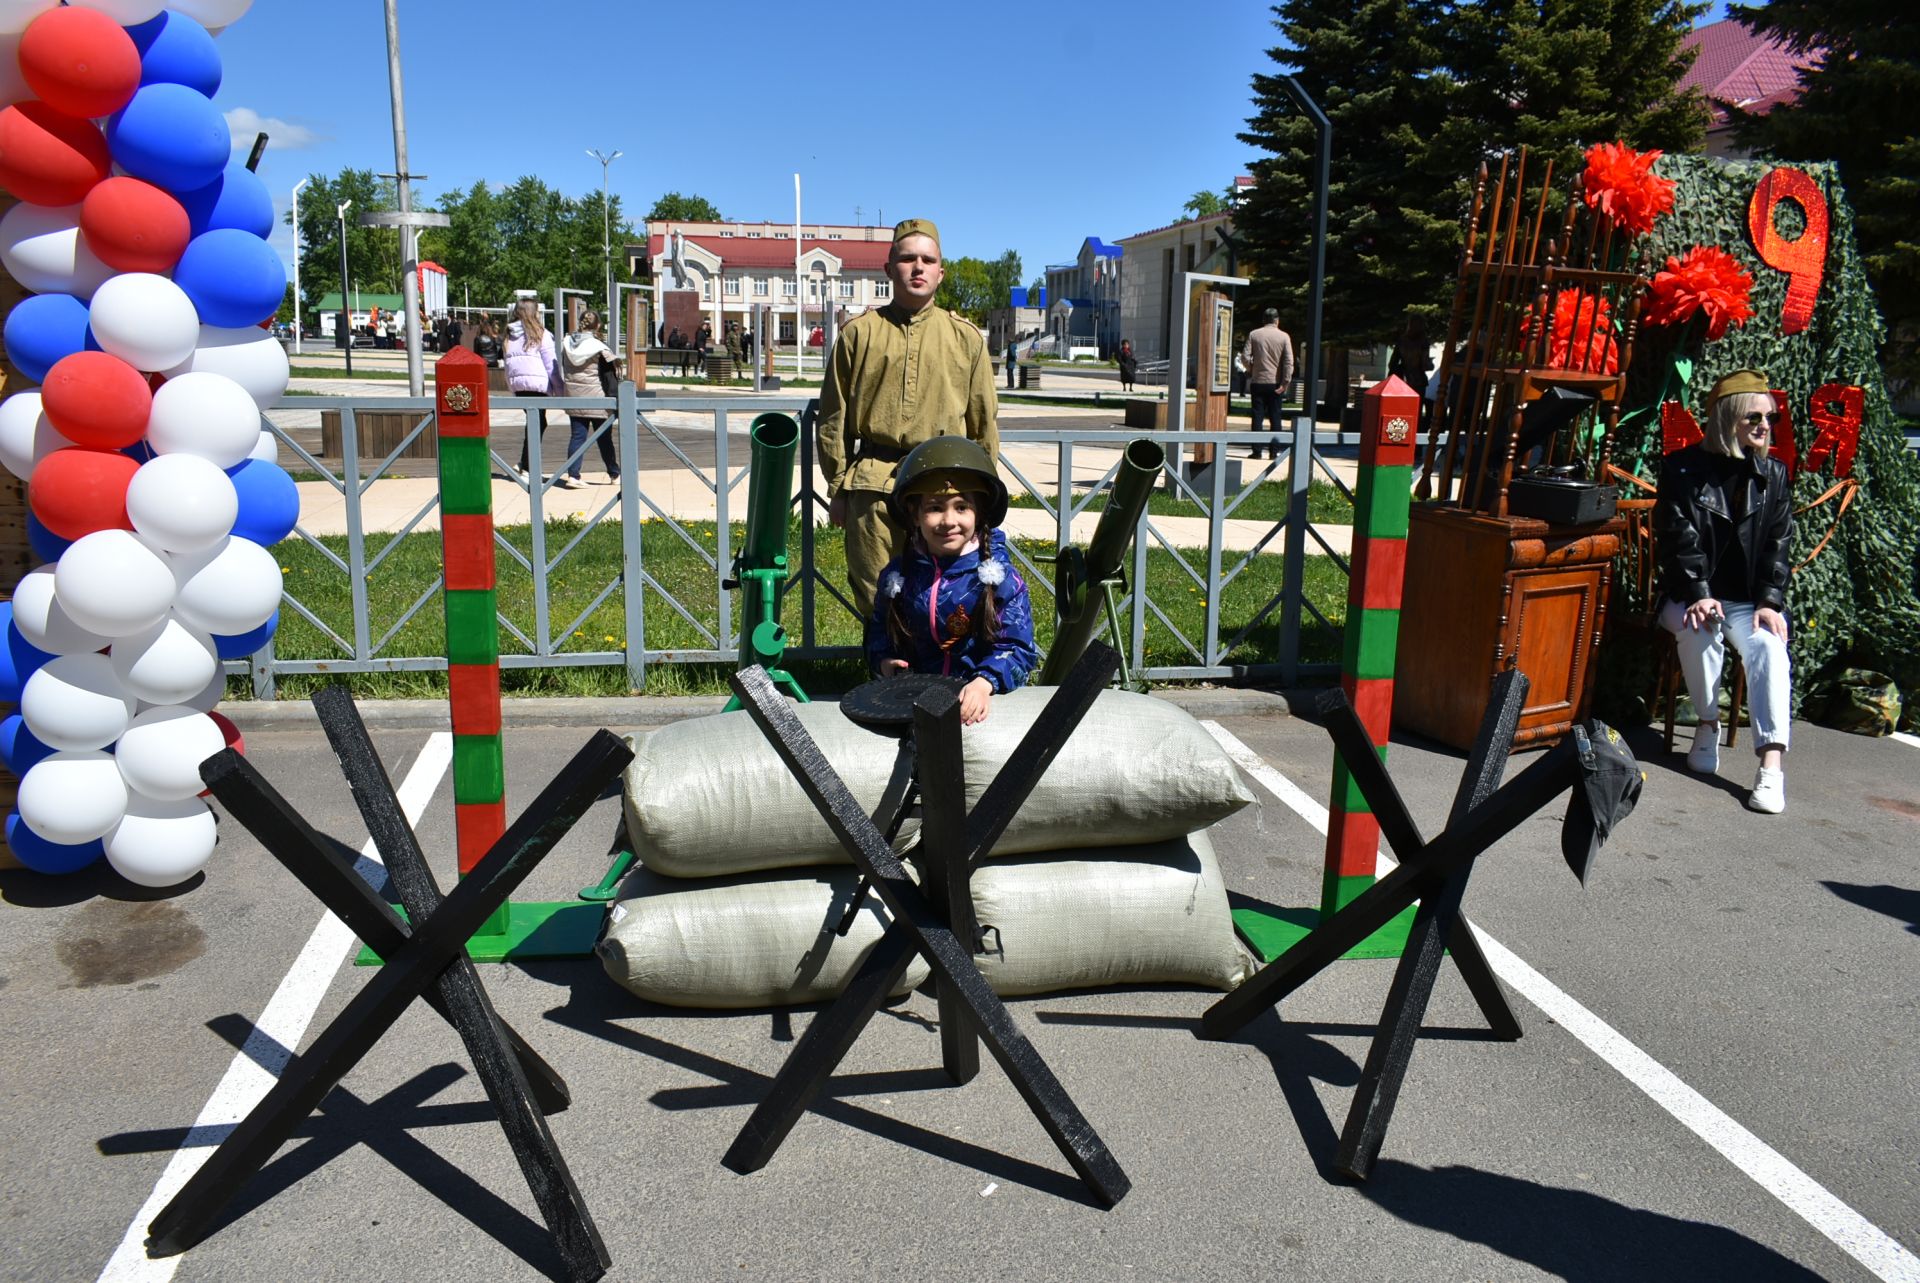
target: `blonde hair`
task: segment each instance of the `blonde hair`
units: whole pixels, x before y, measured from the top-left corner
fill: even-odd
[[[1770,414],[1778,409],[1771,395],[1757,392],[1728,394],[1719,398],[1713,403],[1702,445],[1708,452],[1743,460],[1747,456],[1739,437],[1739,425],[1746,416],[1755,412]]]
[[[520,299],[515,305],[511,319],[520,322],[523,328],[523,338],[529,347],[538,347],[547,334],[540,320],[540,310],[537,302],[531,299]]]

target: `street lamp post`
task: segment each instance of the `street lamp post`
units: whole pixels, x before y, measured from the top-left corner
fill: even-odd
[[[605,297],[607,314],[611,319],[615,306],[615,293],[611,260],[610,225],[610,200],[608,182],[610,164],[624,154],[620,149],[613,150],[610,155],[603,155],[596,149],[587,149],[587,154],[600,162],[603,170],[603,253],[606,290]]]
[[[351,357],[353,341],[349,300],[349,276],[346,213],[353,201],[349,200],[336,206],[339,227],[341,282],[341,320],[340,327],[344,342],[345,366],[348,376],[352,373]]]
[[[294,355],[302,355],[302,304],[300,288],[300,226],[298,210],[298,197],[301,189],[311,181],[311,174],[294,185],[291,198],[293,239],[293,286],[295,315],[294,320]]]

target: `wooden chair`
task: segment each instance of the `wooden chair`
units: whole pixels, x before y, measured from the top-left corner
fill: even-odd
[[[1659,622],[1658,562],[1653,525],[1656,486],[1631,472],[1608,463],[1606,478],[1632,497],[1619,500],[1618,515],[1626,522],[1610,619],[1612,626],[1630,634],[1645,636],[1655,655],[1655,673],[1650,711],[1663,718],[1664,746],[1670,753],[1674,749],[1676,707],[1682,683],[1675,639]],[[1727,648],[1726,678],[1731,684],[1732,697],[1728,716],[1723,720],[1726,747],[1733,748],[1746,699],[1745,669],[1737,651]]]

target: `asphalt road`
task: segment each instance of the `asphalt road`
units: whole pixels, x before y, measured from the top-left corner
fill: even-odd
[[[823,1101],[762,1173],[740,1178],[719,1165],[722,1153],[813,1013],[703,1014],[642,1004],[585,960],[484,968],[493,1003],[570,1081],[575,1104],[550,1122],[616,1263],[609,1278],[938,1279],[1872,1279],[1873,1273],[1773,1193],[1781,1180],[1732,1143],[1759,1181],[1623,1076],[1621,1046],[1585,1040],[1517,997],[1523,1040],[1491,1042],[1458,976],[1444,968],[1376,1175],[1363,1187],[1334,1179],[1327,1168],[1390,973],[1385,962],[1340,963],[1231,1042],[1200,1042],[1193,1029],[1214,994],[1169,988],[1020,998],[1009,1006],[1133,1179],[1133,1193],[1112,1211],[1092,1204],[995,1065],[958,1090],[940,1075],[935,1003],[922,993],[876,1017]],[[412,1008],[245,1192],[220,1229],[186,1256],[157,1264],[114,1254],[282,983],[323,992],[308,1041],[371,974],[323,959],[310,982],[288,974],[322,918],[316,903],[231,822],[208,877],[182,895],[147,896],[106,873],[62,879],[1,873],[0,983],[9,1016],[0,1062],[7,1159],[0,1167],[0,1276],[11,1279],[516,1279],[560,1276],[533,1205],[456,1037],[424,1007]],[[1831,1228],[1853,1213],[1909,1249],[1920,1245],[1920,1060],[1914,1050],[1920,748],[1796,726],[1785,817],[1742,810],[1744,754],[1714,783],[1690,778],[1643,733],[1631,738],[1650,776],[1644,797],[1581,889],[1558,858],[1558,802],[1481,860],[1466,905],[1474,921],[1561,991],[1832,1194],[1808,1215]],[[1215,830],[1226,882],[1241,904],[1307,905],[1318,896],[1321,839],[1300,815],[1257,784],[1259,802]],[[249,755],[321,829],[357,846],[365,836],[321,737],[305,728],[250,731]],[[1331,761],[1325,734],[1299,718],[1231,716],[1221,730],[1321,802]],[[517,898],[565,898],[597,877],[618,804],[607,799],[566,840]],[[1429,834],[1447,810],[1461,763],[1452,753],[1396,742],[1389,767]],[[588,733],[577,725],[508,731],[509,806],[516,812]],[[451,851],[450,782],[440,776],[420,826],[429,852]],[[398,729],[375,736],[396,781],[406,775],[431,733]],[[1913,1257],[1868,1235],[1862,1248],[1888,1278],[1913,1278]]]

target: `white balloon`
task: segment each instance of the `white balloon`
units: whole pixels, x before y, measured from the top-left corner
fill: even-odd
[[[168,5],[162,0],[68,0],[70,5],[98,10],[123,27],[139,25],[150,20]]]
[[[249,458],[277,464],[279,457],[278,439],[271,430],[263,430],[257,443],[250,453]]]
[[[34,765],[20,781],[17,807],[23,821],[38,835],[52,842],[75,845],[103,837],[119,822],[127,809],[128,791],[112,755],[99,751],[56,752]]]
[[[56,657],[33,673],[21,692],[20,710],[28,729],[42,742],[58,750],[100,750],[120,737],[134,715],[134,698],[124,691],[106,655],[81,654]]]
[[[232,480],[220,466],[195,454],[162,454],[141,465],[132,478],[127,491],[127,509],[136,531],[169,553],[190,552],[209,547],[230,533],[237,516],[238,498]]]
[[[42,651],[57,655],[93,653],[108,646],[112,639],[89,630],[74,621],[58,598],[56,565],[44,565],[35,568],[22,577],[13,594],[14,622],[24,639]]]
[[[32,90],[27,86],[18,64],[19,35],[15,34],[0,35],[0,108],[34,96]]]
[[[216,820],[207,804],[196,797],[176,801],[145,797],[135,792],[128,797],[124,818],[105,836],[106,857],[111,866],[127,880],[148,887],[168,887],[185,881],[203,869],[214,851],[217,835]]]
[[[190,358],[199,337],[201,328],[195,307],[183,290],[167,277],[151,273],[129,272],[114,276],[96,289],[89,310],[89,327],[102,350],[145,372],[166,370]]]
[[[86,300],[115,272],[86,247],[79,231],[80,205],[52,207],[19,203],[0,218],[0,261],[16,282],[37,293],[68,293]]]
[[[256,444],[261,427],[259,408],[243,386],[224,375],[208,372],[190,372],[168,380],[155,392],[148,427],[148,443],[157,454],[188,453],[204,457],[223,469],[242,463]]]
[[[215,635],[230,636],[250,631],[265,623],[279,606],[283,580],[278,562],[265,548],[244,538],[230,536],[212,548],[174,558],[174,573],[180,587],[173,607],[184,621]]]
[[[60,0],[0,0],[0,34],[18,35],[41,13],[58,6]]]
[[[216,671],[205,687],[199,692],[189,698],[179,701],[179,705],[201,712],[208,712],[217,706],[225,697],[227,677],[222,663],[216,667]],[[141,712],[148,711],[143,708]]]
[[[138,714],[120,738],[114,752],[123,777],[133,792],[166,801],[192,798],[205,788],[199,774],[200,763],[225,749],[225,738],[219,726],[206,713],[179,706],[162,706]]]
[[[165,555],[133,532],[119,529],[95,531],[75,541],[61,556],[55,577],[58,600],[73,621],[92,632],[111,639],[137,633],[161,622],[174,602],[175,586],[172,565]]]
[[[40,390],[36,389],[21,390],[0,403],[0,463],[21,480],[26,481],[39,461],[54,450],[75,444],[56,430],[44,414]]]
[[[251,6],[252,0],[170,0],[166,7],[190,17],[212,31],[232,24],[245,14]]]
[[[201,693],[219,668],[217,651],[209,635],[170,616],[145,631],[115,640],[110,649],[110,661],[123,687],[139,700],[155,706],[176,705]],[[135,725],[143,714],[136,713]]]
[[[195,370],[225,375],[245,387],[260,409],[265,410],[285,392],[289,379],[289,359],[282,343],[260,327],[228,328],[200,325],[196,345],[190,355],[165,372],[169,379]]]

